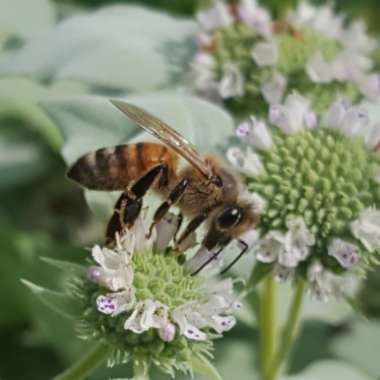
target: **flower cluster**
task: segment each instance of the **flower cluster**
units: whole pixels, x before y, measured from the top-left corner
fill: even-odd
[[[111,346],[115,347],[116,357],[132,356],[133,360],[148,366],[154,364],[163,371],[173,375],[176,369],[191,373],[193,357],[209,355],[212,347],[212,339],[235,326],[234,310],[239,309],[241,305],[233,293],[233,283],[229,278],[215,283],[198,276],[191,276],[191,270],[187,269],[187,265],[193,265],[193,260],[183,264],[184,255],[175,252],[168,247],[179,219],[173,214],[169,213],[158,225],[151,238],[146,238],[148,230],[142,217],[132,229],[117,237],[115,246],[111,248],[96,246],[92,249],[93,264],[88,269],[88,281],[84,281],[80,291],[84,312],[80,327],[85,336],[105,339]],[[189,238],[188,245],[193,241]]]
[[[268,104],[278,104],[289,91],[296,90],[307,95],[316,109],[323,110],[340,95],[354,101],[364,97],[373,99],[380,96],[380,76],[373,72],[373,62],[372,57],[376,45],[374,40],[368,37],[363,23],[359,21],[346,25],[342,17],[335,15],[330,5],[315,7],[306,2],[301,2],[296,10],[289,12],[284,21],[273,21],[268,12],[257,4],[256,0],[242,0],[229,6],[220,0],[214,0],[212,7],[199,13],[197,18],[201,29],[197,39],[198,50],[193,63],[193,82],[196,91],[214,100],[221,101],[238,116],[246,115],[250,113],[261,114],[268,109]]]
[[[269,124],[252,117],[238,126],[236,133],[244,145],[230,148],[227,153],[228,158],[239,171],[244,174],[249,190],[265,200],[265,208],[262,213],[258,227],[261,232],[261,238],[255,246],[257,260],[264,263],[272,263],[275,276],[280,280],[285,280],[291,275],[298,275],[309,279],[310,288],[314,294],[324,297],[326,293],[337,293],[328,279],[336,279],[336,275],[351,271],[362,273],[373,264],[379,264],[380,242],[380,125],[371,126],[366,109],[362,106],[352,105],[341,99],[335,102],[324,115],[316,115],[306,98],[294,92],[288,96],[283,104],[271,105],[269,112]],[[370,131],[366,138],[362,135],[364,130]]]

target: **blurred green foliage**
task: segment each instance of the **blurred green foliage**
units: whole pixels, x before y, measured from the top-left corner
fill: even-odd
[[[87,349],[86,345],[76,338],[72,323],[39,302],[19,280],[24,278],[51,288],[64,288],[66,279],[60,272],[52,269],[40,260],[40,256],[83,262],[88,253],[84,248],[99,238],[99,227],[85,204],[83,194],[65,179],[66,166],[60,155],[62,138],[56,127],[55,121],[40,106],[39,102],[42,95],[50,97],[57,94],[79,94],[89,90],[82,85],[63,90],[54,88],[54,83],[21,82],[12,78],[8,83],[0,82],[0,253],[1,257],[0,274],[0,380],[42,380],[50,378],[71,363]],[[204,0],[55,0],[56,12],[48,11],[44,15],[39,11],[39,24],[28,31],[28,19],[33,20],[32,7],[16,16],[17,29],[11,37],[0,27],[0,54],[5,54],[10,49],[16,49],[37,30],[51,27],[55,16],[69,15],[83,12],[81,8],[95,8],[116,3],[133,4],[143,4],[179,15],[192,15]],[[351,361],[351,353],[337,348],[333,350],[335,337],[341,337],[344,347],[354,331],[358,349],[369,342],[359,337],[363,329],[369,337],[376,336],[360,325],[353,328],[347,323],[341,324],[341,316],[330,320],[309,321],[305,324],[292,356],[289,373],[297,374],[315,361],[335,356]],[[255,329],[240,322],[238,327],[217,345],[218,365],[228,380],[239,374],[239,380],[252,379],[255,372],[257,336]],[[337,7],[349,15],[365,17],[372,31],[380,32],[378,18],[380,5],[378,0],[337,0]],[[370,275],[360,295],[366,314],[372,317],[380,317],[380,273]],[[127,377],[126,367],[121,366],[113,369],[100,369],[90,380],[101,380],[111,377]],[[273,0],[261,0],[276,14],[295,1]],[[78,108],[72,113],[79,119],[94,124],[93,120],[86,120],[87,113]],[[15,7],[16,2],[0,0],[0,14],[4,6]],[[335,317],[340,312],[333,306],[329,312]],[[308,319],[319,311],[309,308]],[[101,118],[104,112],[95,115],[104,124],[108,124]],[[280,305],[280,317],[285,314],[284,305]],[[200,142],[209,138],[202,136],[196,136]],[[376,373],[377,368],[373,365],[370,373]],[[39,4],[46,5],[48,1],[41,0]],[[64,3],[68,7],[61,11]],[[157,375],[154,380],[162,379]]]

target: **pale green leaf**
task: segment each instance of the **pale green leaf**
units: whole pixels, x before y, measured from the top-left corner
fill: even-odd
[[[202,375],[206,378],[210,380],[223,380],[221,376],[215,367],[205,358],[193,357],[191,361],[192,365],[194,371]]]
[[[301,373],[296,375],[288,376],[281,378],[284,380],[342,380],[375,380],[368,376],[355,367],[351,364],[338,361],[328,360],[323,360],[315,363],[306,368],[306,370]]]
[[[40,301],[53,310],[59,313],[59,314],[68,318],[74,318],[80,315],[80,307],[77,301],[67,294],[51,290],[35,284],[27,280],[21,279],[22,283],[32,291],[32,292]]]
[[[59,269],[65,273],[70,275],[74,275],[83,276],[86,272],[86,267],[83,265],[72,262],[56,259],[48,257],[41,257],[40,259],[44,262],[51,266]]]
[[[189,59],[194,49],[193,38],[196,29],[195,22],[184,19],[177,19],[163,13],[132,5],[108,6],[94,13],[76,16],[63,21],[46,35],[32,41],[14,54],[0,60],[0,73],[8,75],[29,75],[46,80],[69,79],[79,80],[93,85],[116,89],[122,89],[131,91],[157,89],[179,80],[187,70]]]
[[[26,39],[37,36],[51,28],[55,20],[55,14],[53,6],[49,0],[0,0],[0,35],[14,36]]]
[[[332,344],[332,349],[335,355],[344,360],[359,368],[364,372],[374,377],[379,376],[380,374],[379,348],[380,336],[380,321],[369,321],[359,320],[350,326],[350,330],[335,339]]]

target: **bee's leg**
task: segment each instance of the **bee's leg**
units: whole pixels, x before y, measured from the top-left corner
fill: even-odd
[[[124,228],[128,228],[132,227],[140,213],[142,206],[142,198],[151,187],[159,176],[165,175],[166,171],[166,165],[161,164],[152,168],[133,184],[131,188],[122,193],[115,205],[114,212],[108,224],[106,232],[106,241],[111,242],[114,240],[116,232],[121,232]],[[160,177],[160,183],[162,181]]]
[[[165,201],[159,206],[154,215],[152,224],[150,225],[148,237],[150,237],[152,233],[154,226],[159,223],[168,211],[171,206],[180,200],[184,193],[190,181],[186,178],[184,178],[178,182],[176,186],[170,192],[168,197],[166,201]]]
[[[179,238],[180,239],[176,239],[175,244],[175,249],[178,249],[182,242],[184,242],[188,237],[191,233],[195,232],[198,227],[206,220],[208,216],[208,211],[207,213],[206,211],[201,214],[193,218],[187,225],[185,229]]]
[[[227,267],[222,270],[221,274],[223,274],[225,273],[234,266],[237,261],[245,254],[249,247],[248,244],[241,240],[239,240],[239,242],[243,247],[243,248],[237,256]]]
[[[182,225],[183,221],[183,214],[181,212],[177,215],[178,221],[178,222],[176,230],[174,234],[173,240],[175,244],[176,242],[177,244],[177,236]]]
[[[226,246],[227,246],[230,241],[231,240],[226,240],[228,241],[224,241],[223,243],[215,253],[207,260],[196,270],[190,275],[194,276],[197,275],[199,273],[207,266],[213,261],[218,258],[218,257]]]

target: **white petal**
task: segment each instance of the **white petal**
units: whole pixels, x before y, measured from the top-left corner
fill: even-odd
[[[272,42],[260,42],[256,44],[252,52],[252,57],[253,59],[259,67],[268,66],[272,66],[276,64],[278,57],[278,49],[276,44],[273,40]]]
[[[237,128],[236,134],[244,141],[244,140],[256,148],[260,148],[265,149],[270,148],[272,144],[272,140],[271,135],[265,123],[265,122],[256,119],[255,117],[251,116],[249,119],[240,124]]]
[[[240,235],[239,234],[238,240],[246,244],[249,248],[253,247],[256,242],[258,242],[259,236],[259,232],[255,229],[251,229],[247,231],[246,231]]]
[[[310,58],[306,65],[306,71],[309,77],[313,82],[320,83],[325,83],[329,82],[333,79],[332,76],[332,70],[331,65],[327,63],[321,53],[322,52],[318,52]]]
[[[232,147],[227,152],[227,159],[242,173],[246,175],[255,177],[261,174],[263,170],[263,166],[258,155],[249,147],[243,152],[240,148]]]
[[[126,292],[119,292],[117,293],[112,293],[105,295],[101,295],[97,297],[96,302],[97,309],[102,313],[108,315],[115,316],[121,313],[129,310],[133,307],[134,299],[134,295],[130,293]]]
[[[368,110],[363,106],[351,106],[343,116],[340,128],[343,132],[349,136],[353,136],[358,134],[362,134],[364,129],[369,125],[369,119]]]
[[[263,238],[259,241],[255,247],[256,257],[258,261],[266,263],[270,263],[276,261],[280,254],[284,250],[285,235],[278,231],[271,231]]]
[[[180,333],[190,339],[195,340],[201,341],[203,340],[207,340],[207,335],[200,330],[195,326],[190,323],[189,322],[186,316],[186,314],[188,311],[187,307],[180,306],[175,309],[172,313],[172,318],[178,325],[180,329]]]
[[[376,100],[380,95],[380,75],[376,73],[377,74],[372,74],[366,75],[359,79],[358,83],[360,90],[363,94],[365,96],[371,100]]]
[[[337,100],[330,106],[330,107],[327,113],[327,119],[328,127],[336,129],[341,129],[343,119],[348,110],[351,106],[351,104],[346,100],[342,98]]]
[[[231,316],[221,316],[217,315],[212,317],[212,322],[210,323],[210,327],[212,327],[216,332],[220,333],[231,330],[236,324],[236,320],[235,317]]]
[[[232,64],[226,64],[223,69],[223,73],[222,78],[219,84],[219,92],[220,96],[224,99],[241,96],[244,95],[244,79],[239,69],[236,65]]]
[[[359,260],[359,252],[357,246],[341,239],[335,238],[337,239],[333,239],[328,248],[328,254],[336,259],[342,267],[347,269],[353,267]]]
[[[365,23],[361,20],[355,20],[346,28],[345,35],[341,42],[347,49],[359,51],[364,53],[369,54],[375,49],[377,45],[376,40],[372,39],[367,33]]]
[[[351,230],[354,236],[361,241],[361,242],[369,252],[373,252],[380,249],[380,210],[370,208],[365,210],[360,214],[359,219],[351,223]]]
[[[274,269],[274,274],[276,281],[281,283],[286,282],[293,272],[293,269],[288,267],[285,267],[279,264],[277,264]]]
[[[277,104],[281,102],[287,85],[287,81],[285,77],[279,73],[275,73],[272,77],[271,80],[263,84],[261,88],[262,95],[269,104]]]
[[[158,331],[158,333],[161,339],[165,342],[169,342],[173,341],[175,337],[176,329],[175,325],[171,323],[167,323],[167,324],[161,327]]]
[[[309,247],[315,245],[315,238],[313,234],[309,231],[304,221],[300,216],[296,218],[292,219],[287,222],[288,231],[286,235],[285,243],[287,251],[295,252],[298,257],[300,261],[304,260],[308,257],[309,253]]]
[[[271,21],[270,14],[263,8],[258,5],[256,0],[240,0],[238,7],[238,11],[239,17],[241,21],[249,26],[254,28],[257,32],[263,36],[267,37],[271,35]]]
[[[179,222],[178,216],[170,212],[168,212],[156,226],[157,236],[155,244],[155,248],[157,251],[161,251],[165,250],[168,246],[177,230]]]
[[[201,26],[204,30],[209,31],[232,24],[233,20],[232,16],[229,11],[228,7],[221,1],[218,0],[214,0],[212,7],[204,11],[199,12],[196,17]]]

